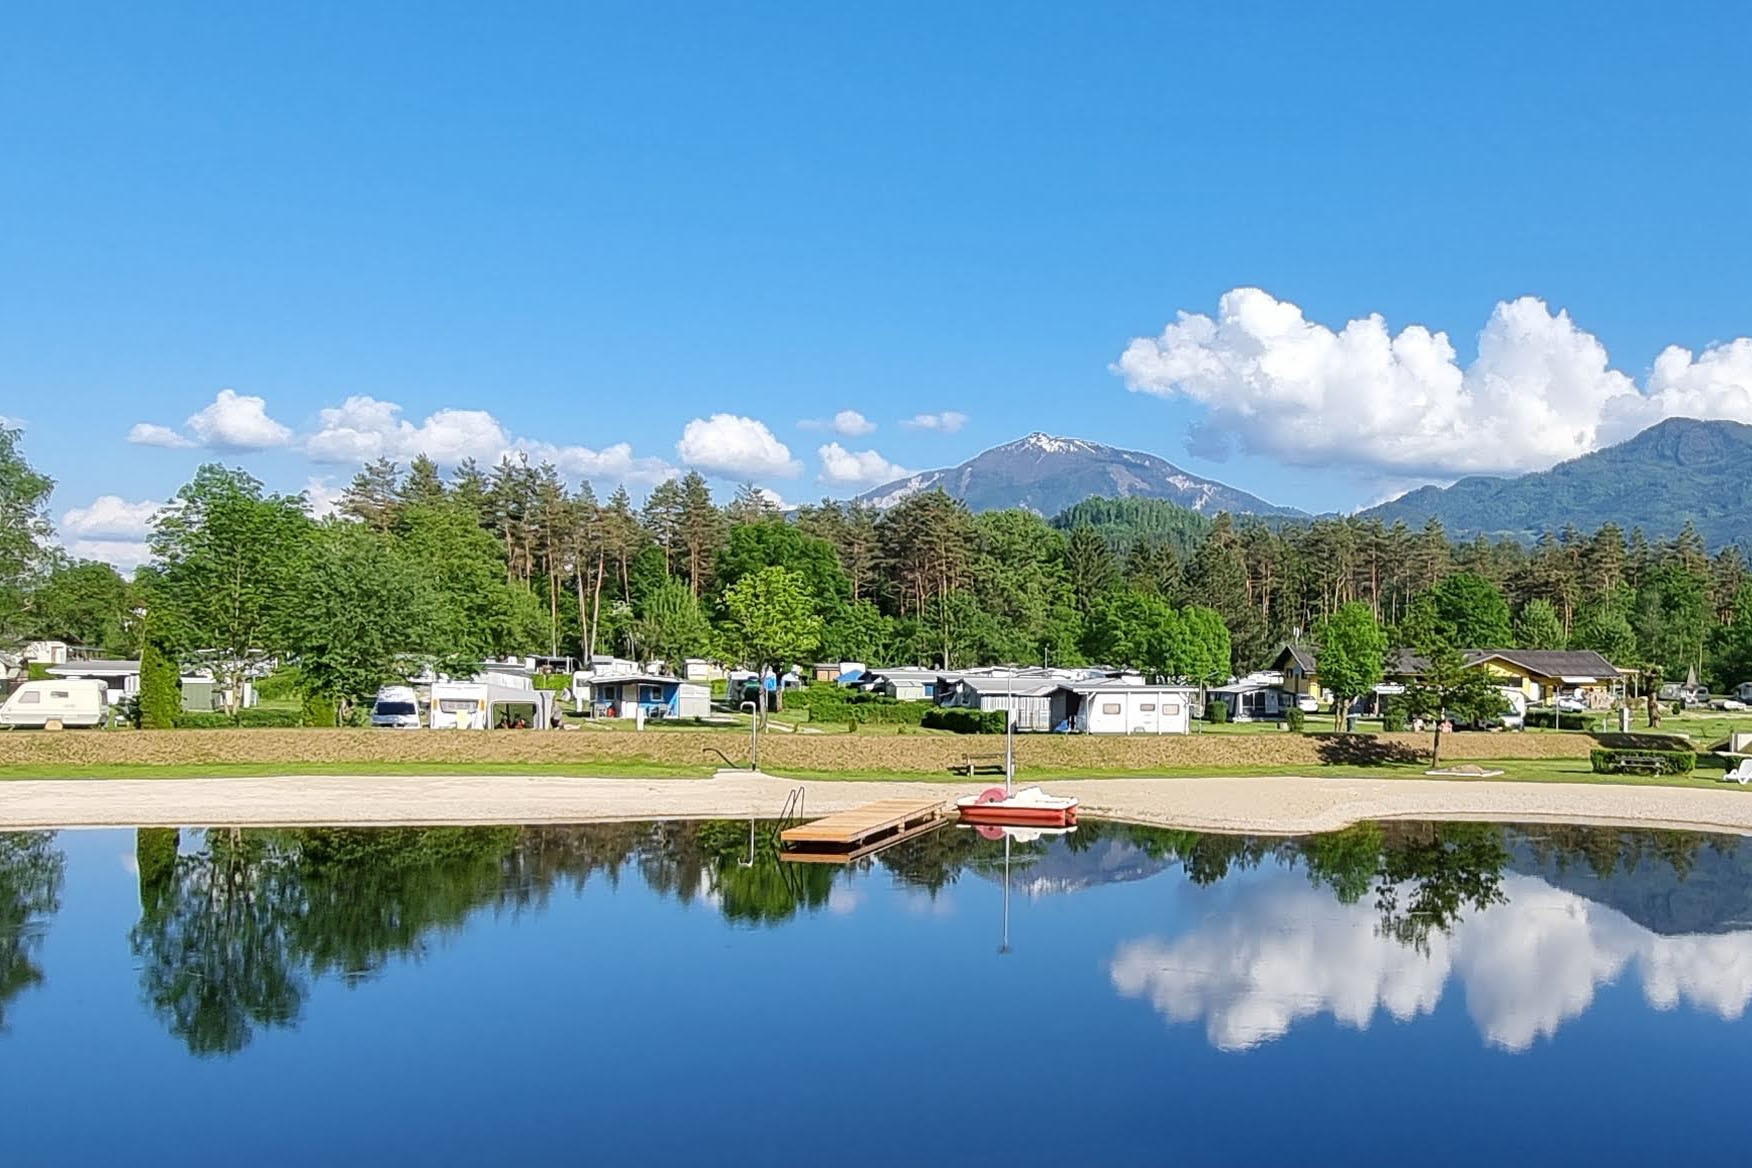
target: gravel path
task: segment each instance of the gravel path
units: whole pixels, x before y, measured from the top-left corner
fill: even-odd
[[[572,823],[623,819],[775,817],[796,783],[768,775],[724,771],[709,779],[618,779],[530,776],[203,778],[199,779],[0,781],[0,827],[387,825],[391,824]],[[1053,793],[1079,796],[1086,814],[1229,833],[1294,834],[1335,829],[1360,820],[1385,818],[1569,822],[1721,830],[1752,834],[1752,793],[1736,787],[1717,790],[1610,785],[1397,779],[1254,777],[1055,781],[1046,785]],[[819,815],[883,797],[949,798],[983,789],[983,782],[936,783],[831,781],[805,783],[807,815]]]

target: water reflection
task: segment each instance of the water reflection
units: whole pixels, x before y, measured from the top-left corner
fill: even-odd
[[[1451,983],[1486,1043],[1521,1051],[1588,1010],[1603,986],[1625,979],[1657,1010],[1684,1005],[1732,1020],[1752,1002],[1752,848],[1735,839],[1684,833],[1452,824],[1369,824],[1305,839],[1250,838],[1089,822],[1073,835],[1008,840],[1011,887],[1026,898],[1078,896],[1105,885],[1118,896],[1080,900],[1077,913],[1107,931],[1097,952],[1116,998],[1146,1001],[1171,1024],[1198,1025],[1216,1048],[1242,1050],[1286,1035],[1302,1020],[1324,1016],[1358,1029],[1384,1016],[1406,1022],[1436,1011]],[[711,820],[538,827],[180,831],[142,828],[134,837],[140,915],[128,934],[142,1000],[161,1025],[197,1057],[234,1055],[265,1031],[297,1027],[320,980],[358,986],[398,963],[417,962],[481,914],[518,917],[595,885],[633,885],[756,931],[782,927],[806,914],[881,911],[886,877],[889,900],[935,902],[964,878],[988,887],[1005,881],[1006,842],[951,828],[916,838],[850,868],[782,863],[768,824]],[[44,978],[41,941],[59,907],[65,862],[51,833],[0,834],[0,1030],[11,1001]],[[1059,938],[1032,920],[1027,936],[1044,950]]]
[[[44,975],[36,960],[49,920],[58,909],[65,862],[50,833],[0,833],[0,1033],[7,1029],[7,1007],[21,993],[43,982]]]
[[[1323,1014],[1361,1030],[1381,1011],[1400,1022],[1434,1011],[1451,977],[1458,982],[1469,1014],[1488,1044],[1511,1051],[1524,1050],[1588,1008],[1598,989],[1633,969],[1649,1006],[1664,1010],[1685,1003],[1728,1019],[1739,1018],[1752,998],[1752,931],[1669,935],[1559,884],[1567,880],[1583,883],[1600,898],[1658,906],[1694,900],[1681,892],[1705,856],[1712,903],[1728,911],[1686,914],[1693,919],[1742,920],[1752,879],[1738,842],[1684,833],[1645,833],[1573,828],[1527,832],[1488,825],[1364,825],[1339,833],[1273,845],[1276,866],[1219,893],[1216,905],[1196,927],[1173,939],[1147,938],[1121,944],[1110,963],[1112,983],[1122,995],[1146,998],[1171,1023],[1203,1021],[1209,1042],[1223,1050],[1245,1049],[1285,1035],[1298,1020]]]

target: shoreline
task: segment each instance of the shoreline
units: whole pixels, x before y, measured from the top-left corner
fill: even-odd
[[[194,827],[384,826],[573,823],[625,820],[776,818],[792,789],[805,788],[805,819],[889,797],[953,797],[991,786],[991,781],[930,782],[790,779],[754,772],[723,771],[704,779],[567,777],[554,775],[290,776],[241,778],[12,780],[0,784],[0,830],[159,826]],[[1053,793],[1078,796],[1088,817],[1230,834],[1298,835],[1335,830],[1360,821],[1406,819],[1489,822],[1546,822],[1752,834],[1752,795],[1740,789],[1474,780],[1264,776],[1093,779],[1052,781]]]

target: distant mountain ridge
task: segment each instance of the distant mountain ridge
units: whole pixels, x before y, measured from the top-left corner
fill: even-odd
[[[1689,520],[1712,549],[1733,543],[1752,544],[1752,424],[1675,418],[1660,422],[1624,442],[1557,465],[1549,470],[1510,478],[1470,477],[1446,487],[1425,486],[1360,513],[1364,517],[1419,526],[1437,518],[1451,537],[1489,536],[1531,540],[1569,524],[1588,533],[1610,520],[1628,532],[1639,526],[1650,539],[1672,538]]]
[[[1277,506],[1219,482],[1193,475],[1157,456],[1087,441],[1038,433],[989,449],[958,466],[923,472],[879,486],[858,496],[858,501],[887,508],[912,495],[940,488],[975,511],[1022,507],[1050,517],[1092,496],[1157,498],[1209,516],[1220,511],[1297,518],[1305,513]]]

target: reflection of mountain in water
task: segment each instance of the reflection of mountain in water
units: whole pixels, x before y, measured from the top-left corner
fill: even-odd
[[[1509,867],[1514,871],[1539,877],[1549,884],[1615,910],[1654,933],[1668,935],[1729,932],[1752,928],[1752,849],[1733,836],[1706,836],[1693,833],[1555,827],[1525,829],[1511,836]]]
[[[1071,892],[1100,885],[1133,882],[1159,874],[1172,866],[1168,859],[1152,855],[1136,844],[1120,838],[1098,839],[1083,849],[1073,847],[1074,836],[1057,836],[1040,840],[1041,850],[1027,856],[1023,865],[1015,867],[1012,874],[1012,888],[1019,893],[1034,895]],[[983,877],[995,881],[1002,881],[1002,870],[983,865],[975,870]]]

